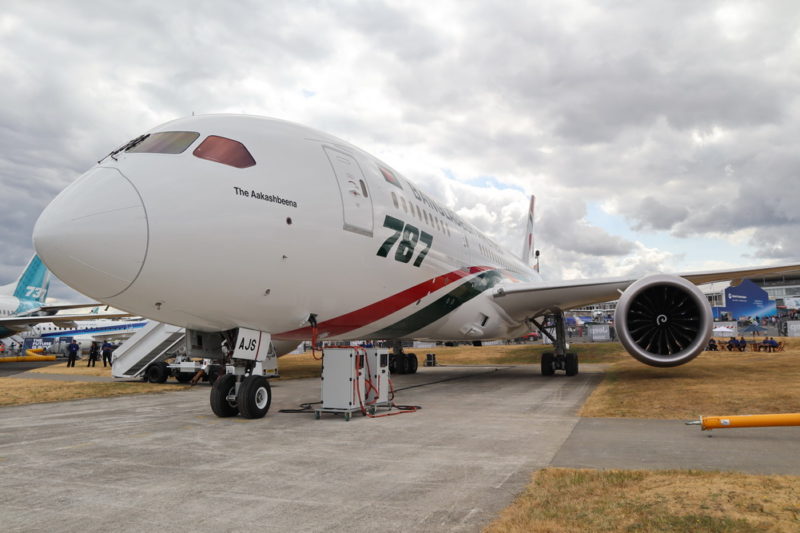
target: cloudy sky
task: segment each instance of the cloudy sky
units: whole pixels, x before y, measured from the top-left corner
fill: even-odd
[[[37,215],[59,191],[112,149],[160,123],[193,113],[235,112],[271,116],[305,124],[344,138],[387,162],[512,251],[520,250],[529,194],[537,194],[536,235],[544,276],[553,279],[708,269],[797,259],[800,240],[800,6],[797,2],[499,1],[486,2],[272,1],[84,1],[78,2],[3,2],[0,19],[0,284],[12,281],[33,252],[30,237]],[[60,284],[50,294],[64,298],[76,295]]]

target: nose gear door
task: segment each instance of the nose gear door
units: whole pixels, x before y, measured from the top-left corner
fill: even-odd
[[[373,207],[365,176],[357,162],[351,155],[339,150],[325,146],[324,150],[333,169],[339,187],[343,209],[343,229],[370,237],[373,237]]]

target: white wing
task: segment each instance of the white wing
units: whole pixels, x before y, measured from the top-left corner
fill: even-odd
[[[551,310],[565,310],[597,303],[616,300],[625,289],[637,280],[633,278],[604,278],[606,279],[526,283],[504,283],[494,291],[495,302],[512,317],[518,320],[539,315]],[[697,285],[711,282],[732,280],[735,284],[746,278],[761,275],[795,271],[800,271],[800,263],[772,266],[751,267],[736,269],[682,273],[675,274]]]

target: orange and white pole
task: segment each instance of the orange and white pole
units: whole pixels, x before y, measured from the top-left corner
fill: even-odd
[[[800,426],[800,413],[788,413],[784,414],[769,414],[747,415],[721,416],[701,416],[699,421],[687,421],[686,425],[700,425],[702,430],[724,429],[731,428],[754,427],[798,426]]]

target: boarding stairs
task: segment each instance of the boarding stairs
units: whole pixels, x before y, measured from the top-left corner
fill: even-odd
[[[116,378],[142,378],[149,365],[155,362],[163,361],[184,350],[185,329],[180,327],[154,321],[149,321],[147,325],[138,331],[113,352],[112,365],[112,375]]]

